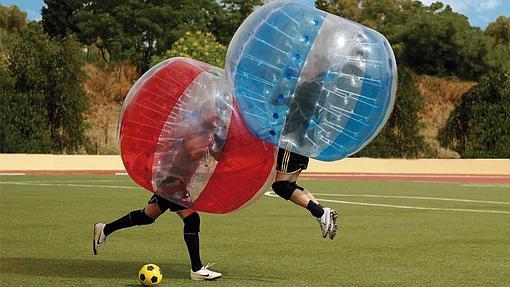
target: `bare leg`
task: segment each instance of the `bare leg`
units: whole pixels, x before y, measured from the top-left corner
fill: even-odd
[[[290,200],[296,204],[306,208],[308,204],[309,201],[311,200],[317,204],[319,204],[317,200],[310,191],[306,190],[302,191],[298,189],[296,189],[293,193],[290,199]],[[277,171],[276,170],[276,174],[275,181],[283,181],[296,182],[301,172],[301,170],[300,170],[293,173],[284,173]]]
[[[309,190],[305,189],[302,192],[311,200],[317,204],[319,204],[319,202]]]
[[[182,211],[176,212],[178,216],[179,215],[181,219],[184,219],[190,215],[196,212],[196,211],[189,209],[187,209]]]
[[[156,203],[149,203],[151,204],[147,204],[143,210],[146,215],[154,220],[156,220],[162,213],[159,207]]]

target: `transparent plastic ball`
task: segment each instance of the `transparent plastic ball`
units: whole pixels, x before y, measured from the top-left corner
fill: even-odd
[[[128,173],[133,180],[148,190],[184,207],[211,213],[225,213],[233,211],[247,204],[263,191],[271,181],[272,170],[275,163],[275,148],[267,144],[250,133],[239,114],[237,105],[232,95],[231,85],[226,81],[223,70],[201,62],[184,58],[172,58],[157,65],[148,71],[134,84],[124,102],[119,119],[118,130],[121,157]]]
[[[241,113],[251,131],[260,138],[275,145],[318,160],[331,161],[346,157],[360,150],[376,136],[389,117],[395,100],[397,77],[396,61],[391,46],[383,35],[362,25],[314,8],[299,1],[277,0],[263,6],[250,15],[237,31],[228,49],[226,67],[227,78],[232,82]]]

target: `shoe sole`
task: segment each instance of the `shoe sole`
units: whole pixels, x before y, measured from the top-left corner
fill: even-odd
[[[335,237],[337,232],[338,225],[337,227],[336,220],[337,222],[338,212],[337,214],[336,210],[331,210],[331,226],[329,234],[329,237],[332,241]]]
[[[93,240],[93,246],[92,244],[93,250],[93,254],[96,255],[98,254],[97,249],[97,245],[96,243],[98,239],[98,237],[96,233],[96,228],[97,224],[96,223],[93,227],[93,235],[94,233]]]
[[[218,276],[216,277],[191,277],[191,280],[196,281],[212,281],[220,278],[223,276]]]

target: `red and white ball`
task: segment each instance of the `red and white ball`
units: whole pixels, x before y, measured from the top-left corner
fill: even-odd
[[[125,100],[119,119],[118,133],[121,156],[126,169],[131,178],[141,186],[173,202],[198,211],[214,213],[227,213],[238,209],[250,202],[264,191],[271,182],[275,160],[275,148],[250,133],[242,119],[232,93],[230,84],[226,81],[223,70],[199,61],[185,58],[172,58],[157,65],[144,74],[134,85]]]

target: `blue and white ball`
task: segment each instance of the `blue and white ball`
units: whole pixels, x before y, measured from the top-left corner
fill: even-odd
[[[263,6],[256,10],[238,29],[228,49],[226,68],[227,77],[234,85],[235,93],[243,118],[251,131],[261,138],[275,145],[318,160],[331,161],[346,157],[358,151],[371,141],[381,129],[390,115],[395,99],[397,79],[396,61],[389,43],[383,35],[362,25],[305,5],[303,1],[277,0]]]

